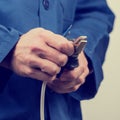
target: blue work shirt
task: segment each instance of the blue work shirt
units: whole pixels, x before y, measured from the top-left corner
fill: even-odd
[[[114,16],[113,14],[107,5],[105,0],[36,0],[38,1],[30,0],[0,0],[0,61],[1,63],[18,41],[20,36],[28,31],[33,28],[41,27],[61,35],[68,29],[71,24],[72,26],[71,31],[70,38],[75,38],[81,35],[86,35],[88,38],[88,42],[85,49],[85,53],[88,59],[88,61],[93,71],[86,79],[85,84],[80,87],[77,91],[71,93],[65,94],[59,94],[52,91],[48,88],[46,89],[45,110],[45,114],[46,120],[82,120],[81,110],[79,104],[81,100],[89,99],[94,97],[97,92],[103,77],[102,69],[102,65],[104,61],[105,55],[109,41],[109,34],[111,31],[113,26]],[[39,106],[41,86],[42,82],[34,79],[22,77],[7,69],[0,67],[0,120],[40,120],[39,116],[40,110]]]

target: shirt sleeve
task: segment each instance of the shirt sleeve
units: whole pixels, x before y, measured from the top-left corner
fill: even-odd
[[[103,74],[102,65],[105,59],[106,50],[107,50],[109,42],[109,34],[112,30],[115,16],[114,15],[108,6],[105,0],[88,0],[87,2],[84,0],[78,0],[78,4],[77,6],[76,13],[71,32],[70,38],[75,38],[81,35],[83,35],[87,36],[87,40],[88,40],[85,50],[86,51],[84,51],[88,59],[89,65],[92,66],[93,72],[93,73],[88,76],[84,85],[83,85],[75,92],[70,93],[71,96],[78,100],[81,100],[93,98],[96,94],[100,85],[100,84],[103,79]]]
[[[8,54],[10,52],[17,42],[18,41],[21,34],[20,32],[12,28],[6,28],[5,26],[1,25],[0,26],[0,64]],[[5,68],[0,67],[0,91],[1,93],[4,88],[9,78],[12,73],[10,70],[8,70]]]
[[[21,33],[13,28],[7,28],[4,26],[0,25],[0,62],[2,62],[2,61],[7,55],[15,45],[19,39]]]

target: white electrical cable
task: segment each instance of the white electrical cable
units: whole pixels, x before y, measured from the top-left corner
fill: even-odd
[[[40,120],[45,120],[44,108],[45,104],[45,94],[46,86],[46,82],[43,82],[42,85],[41,90],[40,103]]]
[[[45,94],[46,86],[46,82],[43,82],[42,85],[41,90],[40,103],[40,120],[45,120],[44,108],[45,106]],[[65,37],[70,34],[70,30],[72,26],[73,25],[70,25],[63,35]]]

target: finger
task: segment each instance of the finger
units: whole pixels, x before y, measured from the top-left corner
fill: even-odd
[[[82,84],[79,84],[73,87],[69,88],[69,91],[74,92],[78,90]]]
[[[83,73],[83,74],[80,75],[77,81],[78,81],[78,83],[84,84],[85,82],[85,80],[89,73],[89,69],[87,68],[86,68]]]
[[[34,78],[32,79],[40,80],[48,82],[52,82],[56,77],[57,76],[52,76],[48,74],[37,69],[33,69],[26,67],[24,72],[24,76],[27,77]]]
[[[58,78],[56,81],[55,79],[52,83],[52,85],[56,87],[58,89],[65,90],[75,87],[77,85],[82,84],[80,83],[79,82],[75,80],[71,81],[60,81]]]
[[[48,87],[51,88],[54,92],[62,94],[65,93],[67,93],[72,92],[67,89],[63,89],[59,88],[56,86],[52,84],[47,83]]]
[[[73,54],[74,50],[73,43],[70,41],[69,41],[64,37],[60,35],[55,34],[52,38],[51,36],[51,39],[47,41],[48,45],[66,54],[69,56]]]
[[[54,33],[48,30],[42,29],[43,28],[38,28],[34,30],[34,33],[37,34],[39,33],[40,34],[40,38],[44,39],[48,45],[58,50],[59,51],[60,51],[68,55],[71,55],[74,51],[73,43],[70,41],[69,41],[64,37],[60,35]]]
[[[86,68],[83,73],[83,74],[80,75],[78,79],[77,78],[78,83],[83,84],[85,83],[86,77],[87,77],[89,73],[89,69],[87,68]]]
[[[66,63],[68,59],[68,56],[64,54],[56,49],[47,45],[46,44],[41,42],[41,44],[36,46],[32,47],[32,53],[33,53],[37,54],[40,58],[47,59],[55,63],[60,66],[64,66]]]
[[[62,81],[72,81],[78,79],[81,74],[83,74],[84,70],[84,67],[78,67],[72,70],[65,70],[61,76],[60,79]]]
[[[53,84],[57,86],[56,87],[60,88],[59,87],[62,89],[67,89],[72,87],[76,85],[78,82],[74,81],[76,80],[70,81],[64,81],[57,80],[53,81]]]
[[[41,71],[46,73],[52,76],[58,74],[59,73],[61,68],[59,66],[52,62],[46,59],[43,59],[33,55],[33,56],[29,58],[28,66],[32,67],[32,68],[41,70]]]
[[[47,59],[55,63],[60,66],[64,66],[67,62],[68,58],[68,56],[51,47],[47,46],[46,45],[46,49],[43,50],[45,51],[40,52],[39,56],[42,58]]]
[[[77,90],[78,90],[81,85],[82,84],[79,84],[73,87],[69,88],[62,88],[60,85],[59,87],[54,84],[49,83],[51,84],[49,84],[48,82],[48,86],[54,91],[58,93],[68,93],[73,92]]]

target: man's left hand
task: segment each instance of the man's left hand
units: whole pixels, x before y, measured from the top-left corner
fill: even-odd
[[[82,53],[78,56],[79,64],[80,65],[76,68],[72,70],[65,70],[60,77],[61,78],[55,78],[57,79],[52,82],[47,85],[54,91],[58,93],[68,93],[78,90],[81,85],[84,84],[86,78],[89,73],[88,64],[87,58],[85,57],[84,52],[80,52]]]

